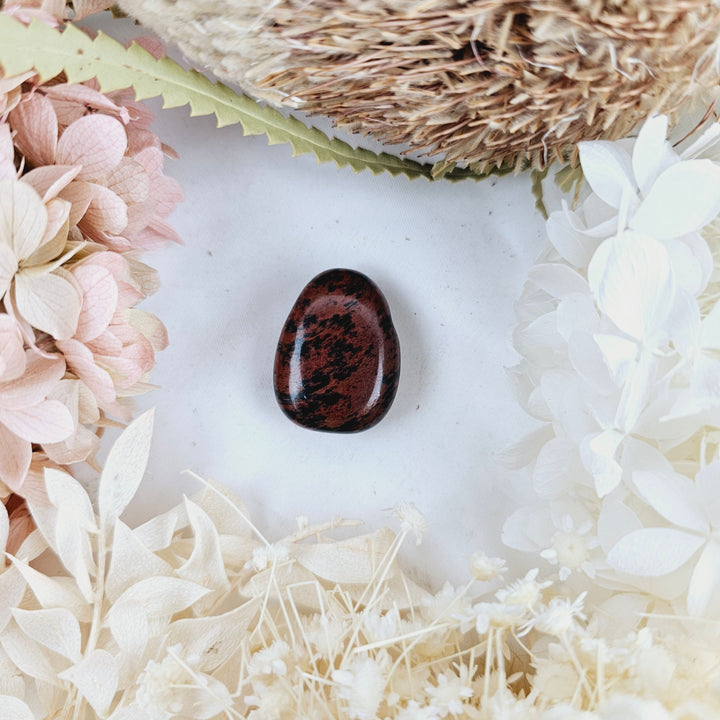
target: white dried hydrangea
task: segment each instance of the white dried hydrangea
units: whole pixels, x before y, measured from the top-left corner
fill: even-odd
[[[540,422],[537,431],[503,455],[512,463],[531,466],[530,506],[519,508],[505,523],[503,537],[510,547],[537,553],[557,569],[557,578],[585,588],[637,589],[674,604],[692,616],[720,620],[720,472],[718,425],[720,420],[720,309],[718,292],[720,247],[720,125],[712,124],[684,150],[669,144],[665,117],[650,118],[634,139],[617,142],[599,141],[579,144],[585,190],[576,206],[564,204],[547,218],[548,247],[532,270],[518,306],[514,342],[523,359],[512,372],[522,405]]]

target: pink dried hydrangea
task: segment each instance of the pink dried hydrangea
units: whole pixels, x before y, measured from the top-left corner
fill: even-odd
[[[133,417],[129,398],[145,390],[147,377],[155,362],[155,353],[167,345],[166,329],[156,317],[135,307],[158,286],[152,270],[138,260],[138,252],[156,249],[179,239],[165,220],[183,196],[177,183],[163,174],[163,160],[168,151],[150,129],[152,114],[125,91],[103,95],[93,81],[78,85],[65,83],[61,77],[43,84],[30,72],[14,78],[0,77],[0,498],[42,495],[42,467],[91,461],[99,444],[98,429],[114,418],[126,421]],[[51,23],[69,18],[65,2],[34,2],[5,3],[3,10],[25,21],[37,16]],[[77,17],[108,7],[108,2],[73,2]],[[14,509],[17,528],[25,528],[20,503]]]

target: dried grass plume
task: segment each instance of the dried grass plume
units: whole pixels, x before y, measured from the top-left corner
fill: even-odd
[[[717,85],[715,46],[720,25],[720,4],[703,0],[544,0],[540,2],[509,2],[505,0],[289,0],[216,0],[200,3],[189,0],[121,0],[122,8],[167,39],[177,43],[192,60],[212,69],[220,78],[238,83],[252,94],[279,104],[330,117],[340,127],[443,156],[449,161],[464,161],[481,171],[496,165],[539,166],[568,153],[579,140],[623,137],[643,118],[655,112],[673,113],[686,101],[691,87]]]

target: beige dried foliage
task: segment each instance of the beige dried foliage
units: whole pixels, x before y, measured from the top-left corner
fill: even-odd
[[[120,0],[122,8],[165,38],[178,44],[190,58],[263,99],[330,117],[340,127],[443,156],[447,161],[465,161],[479,171],[502,165],[543,167],[549,160],[569,155],[578,140],[624,137],[643,118],[655,112],[675,112],[695,87],[717,85],[715,46],[720,24],[720,5],[706,0],[656,1],[546,0],[539,2],[508,2],[504,0],[280,0],[274,2],[219,0],[199,4],[191,0]]]

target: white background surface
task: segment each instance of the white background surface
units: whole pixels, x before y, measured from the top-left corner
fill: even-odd
[[[518,439],[531,424],[517,405],[504,369],[516,361],[511,342],[514,300],[542,243],[542,219],[535,213],[528,176],[451,184],[363,174],[316,163],[313,157],[292,158],[289,146],[268,146],[264,137],[243,137],[239,125],[217,130],[213,118],[189,118],[187,108],[163,111],[159,111],[154,129],[181,157],[167,162],[165,170],[182,184],[187,199],[169,219],[186,242],[146,256],[145,260],[160,271],[163,288],[141,306],[159,316],[169,329],[170,347],[158,356],[152,380],[162,387],[141,400],[142,407],[157,406],[156,429],[148,475],[128,513],[131,523],[142,521],[199,488],[195,480],[181,473],[185,468],[227,484],[245,500],[257,525],[274,541],[295,530],[295,516],[306,515],[312,524],[338,516],[363,519],[370,528],[398,525],[389,509],[403,501],[414,502],[430,523],[421,548],[405,547],[405,561],[424,582],[460,581],[467,576],[467,557],[477,549],[504,554],[499,537],[502,522],[518,499],[512,474],[496,465],[492,454]],[[402,365],[398,396],[385,419],[369,431],[351,435],[320,433],[296,427],[278,410],[272,390],[273,357],[280,330],[299,292],[315,274],[331,267],[349,267],[370,275],[387,297],[401,344]]]

